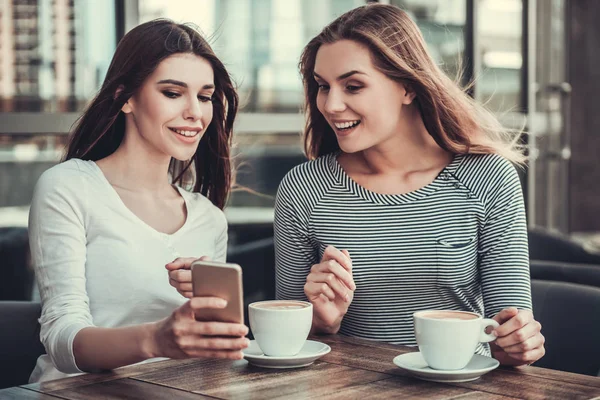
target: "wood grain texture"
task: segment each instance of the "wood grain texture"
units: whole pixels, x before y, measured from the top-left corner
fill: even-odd
[[[200,361],[191,359],[192,360],[167,360],[122,367],[111,371],[89,374],[84,374],[56,380],[39,383],[36,383],[20,386],[24,388],[45,393],[51,393],[56,391],[88,384],[101,382],[121,379],[147,373],[159,369],[166,369],[172,366],[181,366],[191,364]]]
[[[587,399],[600,396],[600,378],[530,367],[526,368],[527,373],[523,373],[521,368],[508,368],[502,367],[491,372],[472,382],[445,384],[452,386],[504,396],[529,399],[548,399],[583,398]],[[321,337],[321,341],[329,343],[333,351],[322,359],[327,362],[393,375],[397,375],[409,377],[410,375],[395,366],[392,361],[396,355],[409,351],[416,351],[416,348],[375,343],[354,338],[348,338],[336,335],[332,337]]]
[[[355,385],[328,396],[328,398],[337,400],[348,399],[388,399],[392,398],[413,399],[443,400],[448,399],[459,399],[506,400],[514,398],[456,387],[444,384],[425,381],[407,378],[396,377],[374,382],[364,385]]]
[[[67,389],[55,392],[54,395],[64,399],[81,400],[93,399],[114,400],[126,399],[131,400],[166,399],[180,399],[184,400],[203,399],[209,399],[209,397],[172,388],[136,381],[130,378],[109,381]]]
[[[332,351],[309,367],[294,369],[269,369],[254,367],[244,360],[234,361],[211,359],[183,360],[170,360],[127,367],[100,374],[88,374],[45,383],[7,389],[31,396],[23,398],[44,398],[42,392],[61,398],[72,399],[161,398],[266,399],[326,398],[339,399],[429,398],[434,399],[583,399],[600,398],[600,378],[531,367],[509,368],[501,367],[472,382],[446,384],[423,381],[412,377],[392,363],[393,358],[400,354],[417,350],[413,347],[401,346],[335,335],[310,337],[315,340],[327,343],[332,347]]]
[[[11,400],[15,399],[22,400],[54,400],[59,398],[48,394],[41,393],[20,387],[13,387],[9,388],[0,390],[0,399],[5,400]]]
[[[283,398],[302,398],[321,397],[353,385],[359,385],[388,378],[387,375],[375,372],[355,369],[339,365],[317,362],[309,367],[293,369],[267,369],[252,366],[245,361],[235,362],[232,366],[216,360],[202,366],[196,365],[192,368],[172,369],[165,371],[159,371],[135,377],[135,379],[158,384],[166,384],[173,387],[219,398],[233,399],[238,398],[252,399]]]

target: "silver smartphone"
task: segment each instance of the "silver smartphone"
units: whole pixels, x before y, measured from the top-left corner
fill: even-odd
[[[216,321],[237,323],[244,324],[243,301],[242,268],[236,264],[211,261],[194,261],[191,266],[193,293],[194,297],[218,297],[227,301],[227,306],[223,309],[203,309],[196,313],[196,319],[200,321]]]

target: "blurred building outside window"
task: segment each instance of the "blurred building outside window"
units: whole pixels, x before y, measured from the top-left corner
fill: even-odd
[[[0,136],[0,225],[21,225],[32,195],[33,187],[40,174],[59,160],[66,143],[68,129],[75,119],[76,113],[82,110],[98,89],[104,77],[116,45],[115,2],[102,0],[0,0],[0,114],[3,127]],[[32,123],[31,116],[53,115],[62,113],[70,123],[61,125],[61,130],[52,131],[52,127]]]
[[[237,190],[231,197],[230,206],[272,208],[277,187],[284,173],[304,159],[299,134],[304,124],[302,112],[303,94],[298,68],[298,61],[303,46],[329,22],[347,10],[365,4],[363,0],[126,0],[126,7],[135,7],[133,25],[160,17],[194,23],[205,33],[218,56],[222,59],[238,85],[242,106],[237,124],[235,158],[239,168],[238,183],[260,194]],[[115,48],[117,27],[115,1],[95,0],[0,0],[0,110],[2,121],[9,121],[15,132],[0,132],[0,206],[27,206],[38,174],[59,160],[70,125],[99,88]],[[477,4],[478,38],[482,73],[477,78],[476,98],[500,113],[520,110],[521,26],[522,0],[474,0]],[[467,0],[389,0],[410,13],[420,27],[433,57],[451,77],[456,77],[464,60]],[[52,116],[55,126],[47,128],[43,115]],[[55,124],[56,117],[61,120],[61,130]]]
[[[523,11],[522,0],[480,0],[477,6],[477,34],[479,57],[481,61],[481,68],[480,75],[476,78],[476,98],[487,106],[491,110],[496,113],[517,112],[522,112],[524,107],[521,103],[521,94],[523,89],[521,85],[522,67],[522,31]]]
[[[0,0],[0,80],[0,112],[37,112],[48,113],[81,111],[99,87],[104,77],[116,45],[115,12],[114,2],[101,0]]]

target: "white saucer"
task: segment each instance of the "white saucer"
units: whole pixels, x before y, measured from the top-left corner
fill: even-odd
[[[320,342],[308,340],[306,342],[298,354],[294,356],[278,357],[272,357],[264,355],[255,340],[251,340],[248,348],[243,351],[244,358],[254,365],[265,368],[275,368],[280,369],[304,367],[309,365],[322,356],[328,354],[331,350],[330,346]]]
[[[412,352],[399,355],[393,359],[394,364],[416,377],[424,380],[438,382],[466,382],[475,380],[486,373],[498,367],[499,363],[497,359],[475,354],[466,367],[460,370],[448,371],[431,369],[425,361],[420,352]]]

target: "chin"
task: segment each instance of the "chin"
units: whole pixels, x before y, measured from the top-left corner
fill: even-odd
[[[183,161],[181,162],[189,161],[193,157],[195,153],[192,153],[188,155],[174,154],[173,153],[172,158],[178,161]]]
[[[366,149],[365,147],[360,145],[357,143],[345,143],[338,141],[341,150],[345,153],[350,154],[357,153]]]
[[[180,149],[173,149],[170,153],[171,157],[176,160],[181,161],[187,161],[191,159],[195,154],[197,150],[197,147],[193,149],[194,150],[187,148],[189,149],[184,150]]]

